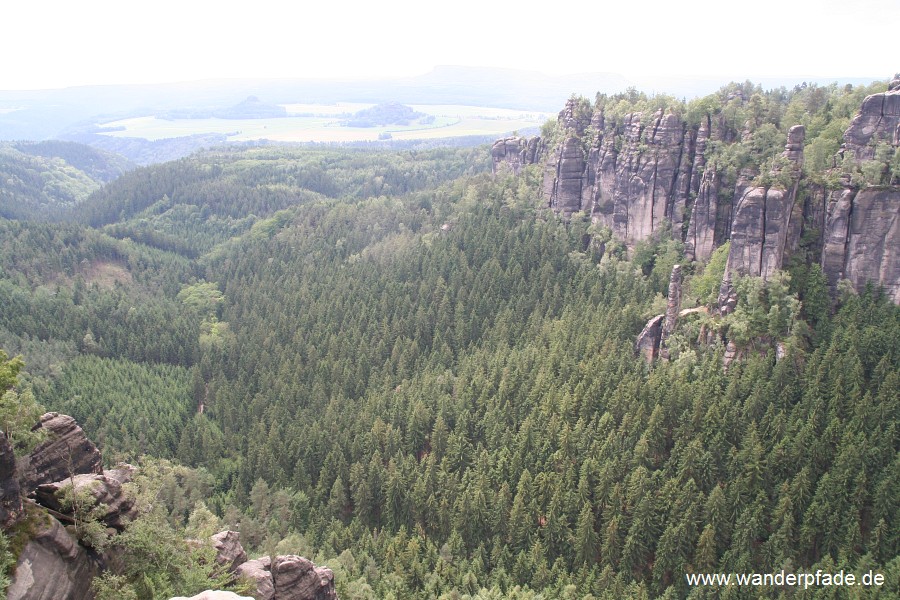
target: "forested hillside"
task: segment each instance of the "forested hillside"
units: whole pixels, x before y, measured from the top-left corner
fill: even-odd
[[[683,244],[657,235],[629,251],[598,227],[542,209],[540,169],[524,165],[519,174],[490,175],[487,148],[394,153],[268,148],[217,151],[130,172],[54,218],[65,222],[0,221],[0,347],[26,361],[17,389],[48,409],[71,414],[102,447],[105,461],[130,460],[158,478],[153,517],[142,517],[125,533],[120,562],[98,580],[100,598],[162,598],[204,590],[203,561],[181,570],[140,561],[147,541],[169,549],[173,539],[232,527],[252,554],[299,553],[333,569],[339,597],[346,599],[509,598],[888,598],[900,596],[900,309],[877,287],[828,296],[820,272],[800,261],[776,278],[735,277],[739,309],[721,324],[699,311],[672,336],[672,360],[647,365],[633,345],[647,318],[662,311],[671,267],[681,264],[694,305],[714,302],[728,249],[696,262],[685,258]],[[887,583],[871,588],[688,587],[685,573],[781,571],[879,571]],[[724,343],[709,328],[723,327],[746,342],[747,352],[723,369]]]
[[[46,219],[59,210],[72,207],[100,188],[102,184],[111,181],[131,168],[130,162],[122,157],[73,142],[44,141],[40,142],[3,142],[0,147],[0,217],[8,219]]]

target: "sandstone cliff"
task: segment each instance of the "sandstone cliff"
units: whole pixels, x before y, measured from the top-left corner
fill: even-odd
[[[34,449],[29,456],[25,458],[20,466],[22,488],[31,491],[41,484],[64,480],[71,474],[102,474],[102,458],[98,449],[86,436],[81,428],[71,416],[51,412],[44,414],[34,429],[44,429],[48,434],[48,438]]]
[[[119,533],[138,515],[133,497],[124,491],[123,485],[132,481],[136,467],[123,464],[114,469],[103,470],[101,454],[71,416],[46,412],[35,427],[46,429],[48,437],[17,464],[8,440],[0,433],[0,523],[6,532],[17,525],[22,544],[8,591],[9,600],[89,600],[94,597],[91,587],[92,579],[116,560],[107,552],[101,552],[73,536],[70,530],[77,517],[66,498],[75,494],[79,499],[79,514],[89,514],[105,526],[108,535]],[[252,596],[258,600],[336,600],[332,570],[315,565],[303,557],[289,555],[248,561],[237,532],[225,531],[211,537],[210,543],[216,551],[216,563],[221,571],[247,577],[256,586]],[[192,599],[241,598],[230,592],[206,591]]]
[[[48,515],[34,518],[37,522],[30,540],[19,555],[14,574],[7,595],[8,600],[86,600],[94,597],[89,587],[99,568],[96,559],[69,534],[58,520]]]
[[[900,303],[900,182],[895,175],[887,184],[860,188],[848,178],[844,178],[842,188],[827,195],[821,264],[830,285],[834,288],[841,279],[848,279],[856,289],[861,289],[870,281],[883,285],[895,303]],[[866,98],[860,110],[844,134],[840,156],[841,160],[849,158],[860,164],[874,159],[877,143],[890,144],[897,153],[900,149],[900,78],[894,78],[887,93],[873,95]]]
[[[786,163],[780,168],[773,168],[769,175],[774,179],[783,174],[782,182],[773,185],[753,186],[746,190],[736,202],[730,233],[731,246],[728,261],[730,271],[745,275],[757,276],[766,279],[785,264],[785,257],[791,248],[795,248],[799,239],[802,212],[798,213],[795,208],[800,206],[797,199],[803,154],[803,143],[805,132],[804,126],[794,126],[790,130],[783,155]]]
[[[8,593],[9,600],[80,600],[94,597],[90,588],[92,578],[100,571],[97,557],[79,543],[65,528],[59,519],[31,504],[30,515],[20,517],[28,520],[27,526],[32,532],[19,555]],[[33,497],[38,487],[68,485],[77,478],[103,477],[102,460],[99,452],[72,417],[46,412],[35,427],[47,430],[48,438],[21,460],[22,470],[15,473],[22,493]],[[98,492],[98,501],[115,501],[113,494]],[[56,511],[62,507],[57,504],[51,507],[59,518],[65,520],[67,516]],[[119,490],[119,503],[123,499]],[[114,519],[111,512],[106,514]]]
[[[804,239],[807,260],[820,263],[833,289],[844,278],[860,291],[870,282],[884,286],[895,302],[900,302],[900,180],[886,169],[882,181],[846,180],[840,189],[829,191],[804,179],[801,168],[804,160],[805,127],[790,127],[782,154],[773,161],[771,156],[755,156],[738,174],[727,177],[711,149],[739,142],[751,147],[754,125],[750,121],[740,129],[726,119],[725,106],[749,106],[750,100],[739,90],[721,99],[722,106],[691,120],[665,108],[614,116],[601,105],[585,112],[585,103],[571,98],[559,115],[553,140],[511,138],[497,141],[492,149],[495,173],[505,162],[515,173],[526,164],[542,163],[544,174],[542,194],[545,205],[566,219],[581,212],[595,223],[608,227],[614,236],[629,247],[663,231],[683,241],[687,259],[706,261],[716,247],[731,239],[729,271],[766,278],[785,267]],[[894,79],[887,92],[867,96],[846,131],[835,164],[871,165],[880,144],[895,153],[900,145],[900,78]],[[772,164],[761,166],[765,158]]]
[[[665,361],[670,358],[666,342],[675,330],[678,318],[681,314],[682,286],[683,279],[680,265],[675,265],[671,273],[667,297],[666,313],[651,318],[647,323],[638,338],[635,345],[635,351],[649,363],[658,357]]]
[[[496,174],[503,169],[510,169],[513,173],[518,174],[523,166],[540,162],[542,148],[539,137],[530,138],[510,137],[497,140],[491,148],[492,164],[492,172]]]

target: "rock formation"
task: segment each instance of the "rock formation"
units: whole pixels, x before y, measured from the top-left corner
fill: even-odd
[[[22,460],[16,500],[11,494],[4,499],[4,509],[9,503],[21,505],[21,494],[36,498],[38,504],[23,517],[32,534],[19,555],[7,598],[14,600],[79,600],[92,598],[91,581],[100,568],[95,555],[80,544],[66,529],[60,521],[41,509],[41,504],[65,521],[68,511],[57,492],[72,485],[85,492],[82,497],[105,507],[102,518],[108,527],[120,528],[130,515],[131,503],[122,493],[121,484],[130,479],[131,471],[127,468],[103,472],[101,454],[71,416],[46,412],[34,429],[44,428],[49,436]],[[11,482],[6,482],[3,490],[11,490]],[[15,474],[4,467],[3,473]]]
[[[669,360],[669,353],[666,343],[667,340],[675,330],[681,308],[682,292],[682,280],[681,265],[675,264],[670,277],[667,299],[667,306],[660,332],[659,357],[664,360]]]
[[[857,190],[851,187],[832,193],[828,204],[824,245],[822,256],[823,270],[833,290],[841,279],[848,279],[856,290],[861,290],[870,280],[882,284],[894,302],[900,304],[900,199],[900,186],[889,188],[868,188]]]
[[[608,226],[618,238],[630,244],[648,237],[668,222],[679,228],[685,218],[692,184],[699,188],[699,177],[694,177],[695,164],[703,165],[703,158],[696,157],[696,146],[704,148],[709,129],[704,131],[702,139],[677,116],[660,110],[653,114],[631,113],[619,123],[605,117],[602,111],[597,111],[586,126],[573,117],[574,101],[570,100],[566,109],[560,114],[559,125],[566,132],[558,151],[549,155],[545,179],[544,193],[547,204],[566,218],[579,211],[592,215],[595,221]],[[582,130],[587,131],[593,139],[590,149],[584,149],[585,136]]]
[[[582,210],[582,175],[585,166],[584,153],[580,138],[573,135],[566,138],[562,146],[555,179],[552,190],[550,206],[565,217],[569,217],[574,213]]]
[[[268,556],[248,561],[238,567],[236,573],[254,582],[256,586],[254,597],[258,600],[336,600],[333,571],[325,567],[317,567],[308,559],[294,555],[276,556],[273,562]]]
[[[863,102],[860,110],[844,133],[841,155],[850,152],[856,161],[872,160],[875,155],[875,146],[872,142],[881,142],[888,143],[896,147],[900,142],[900,77],[895,77],[892,81],[887,92],[868,96]]]
[[[705,170],[699,181],[697,196],[694,202],[688,225],[688,231],[685,241],[685,255],[692,260],[706,260],[723,240],[717,237],[716,232],[721,228],[717,226],[719,219],[719,190],[721,186],[721,182],[716,166],[712,166]]]
[[[670,281],[668,291],[666,312],[650,319],[638,337],[635,346],[635,351],[649,363],[658,357],[664,360],[669,360],[669,352],[666,346],[666,341],[675,330],[677,320],[681,314],[682,280],[681,265],[675,265],[670,276]]]
[[[262,558],[247,561],[239,566],[236,571],[238,576],[246,578],[255,584],[255,588],[254,597],[258,600],[273,600],[275,596],[275,590],[274,583],[271,571],[271,559],[268,557],[260,557]]]
[[[580,211],[605,227],[629,247],[663,231],[683,241],[688,259],[707,260],[715,248],[730,239],[729,271],[766,278],[784,267],[803,239],[807,259],[820,263],[833,291],[841,279],[849,280],[855,289],[862,290],[869,281],[884,286],[894,302],[900,303],[900,178],[884,169],[879,182],[845,179],[842,189],[827,191],[823,186],[810,183],[801,176],[805,131],[801,125],[790,128],[782,155],[768,172],[759,173],[756,165],[747,165],[736,175],[707,158],[708,148],[752,139],[754,128],[751,120],[740,129],[726,119],[724,111],[706,113],[692,123],[667,110],[612,117],[601,108],[590,111],[573,98],[559,114],[556,141],[535,143],[540,151],[531,152],[533,140],[514,138],[499,140],[491,150],[495,166],[506,161],[514,171],[533,160],[544,163],[542,194],[545,204],[567,220]],[[834,164],[866,165],[885,144],[900,152],[900,75],[892,81],[887,92],[868,96],[843,135],[843,144]],[[722,102],[748,103],[747,95],[737,91]]]
[[[234,572],[239,566],[247,561],[247,554],[240,543],[239,538],[239,533],[234,531],[223,531],[212,536],[211,540],[216,551],[216,562],[230,572]]]
[[[644,327],[637,339],[635,346],[636,353],[642,356],[647,363],[651,363],[658,355],[662,324],[665,319],[665,315],[661,314],[650,319]]]
[[[239,577],[243,577],[250,580],[255,586],[253,597],[257,600],[272,600],[275,596],[275,583],[272,579],[272,559],[267,556],[248,561],[238,567],[236,571]]]
[[[61,481],[73,475],[84,474],[102,474],[102,458],[98,449],[87,437],[72,417],[52,412],[43,415],[39,424],[33,429],[45,429],[49,435],[45,441],[36,446],[29,456],[24,459],[20,467],[20,485],[25,490],[32,490],[43,484]]]
[[[870,280],[883,285],[894,302],[900,304],[900,188],[900,181],[892,180],[890,184],[860,188],[852,183],[849,177],[844,177],[842,189],[831,192],[827,198],[821,264],[832,290],[842,278],[849,280],[855,289],[861,290]],[[859,163],[874,158],[876,143],[883,143],[892,145],[895,152],[900,150],[900,78],[894,78],[888,92],[871,95],[864,100],[860,111],[845,132],[839,158],[853,160]]]
[[[273,561],[269,556],[247,561],[247,555],[239,541],[239,533],[232,531],[225,531],[212,536],[211,540],[217,551],[216,562],[225,567],[237,577],[250,581],[254,585],[253,597],[257,600],[336,600],[333,571],[325,567],[317,567],[308,559],[294,555],[278,556]]]
[[[124,530],[126,524],[137,515],[133,499],[123,493],[122,485],[130,481],[135,469],[129,465],[122,465],[117,469],[104,471],[100,474],[80,474],[58,482],[40,484],[33,493],[38,503],[55,511],[65,514],[71,514],[71,507],[63,500],[74,488],[74,493],[87,504],[80,507],[82,511],[93,511],[96,517],[108,527],[120,531]],[[103,509],[98,513],[92,510],[98,507]]]
[[[28,526],[32,534],[19,555],[8,593],[9,600],[88,600],[92,598],[91,581],[100,572],[101,562],[96,553],[81,545],[51,513],[64,521],[71,522],[72,508],[66,500],[73,490],[81,503],[80,510],[91,514],[105,524],[109,532],[122,531],[130,519],[136,516],[133,499],[123,492],[122,485],[131,481],[136,468],[123,464],[112,470],[102,470],[100,453],[71,416],[47,412],[36,427],[48,430],[48,439],[37,446],[22,462],[25,467],[22,477],[17,479],[16,461],[9,440],[0,432],[0,519],[5,529],[19,519],[29,519]],[[331,569],[316,566],[307,559],[292,555],[248,561],[237,532],[224,531],[211,537],[211,542],[216,551],[216,563],[236,577],[245,577],[255,584],[254,597],[258,600],[337,600]],[[185,600],[252,599],[229,592],[209,590]],[[21,491],[37,501],[34,511],[24,514]]]
[[[798,241],[800,231],[796,222],[792,223],[792,218],[802,219],[802,212],[799,216],[794,209],[797,200],[798,184],[803,155],[802,148],[805,132],[804,126],[793,126],[790,131],[783,155],[789,164],[782,169],[788,170],[789,185],[756,186],[748,189],[736,203],[730,236],[731,246],[728,260],[729,270],[741,274],[767,278],[783,267],[787,248]],[[773,169],[769,176],[776,178],[783,173],[780,169]]]
[[[336,600],[332,570],[322,567],[316,567],[310,560],[294,555],[276,557],[272,565],[272,573],[275,589],[274,600]]]
[[[538,163],[541,158],[542,147],[540,137],[525,138],[519,137],[511,137],[498,140],[491,147],[492,165],[492,173],[496,174],[504,169],[510,169],[514,174],[518,174],[524,166]]]
[[[50,516],[44,516],[36,526],[32,537],[20,554],[8,592],[7,600],[86,600],[93,597],[90,588],[91,581],[98,571],[98,566],[88,553],[65,529],[60,522]]]

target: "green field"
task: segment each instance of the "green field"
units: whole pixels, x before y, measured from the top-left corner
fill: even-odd
[[[378,140],[380,135],[387,133],[396,140],[432,139],[479,135],[501,135],[518,130],[539,126],[550,117],[549,113],[457,105],[411,105],[414,110],[435,116],[434,122],[427,125],[415,123],[408,126],[393,125],[363,128],[342,126],[341,122],[349,115],[373,105],[365,104],[338,103],[334,104],[285,104],[289,116],[284,118],[256,119],[229,119],[211,118],[166,120],[151,115],[114,121],[101,124],[103,134],[116,137],[136,137],[153,140],[211,133],[225,134],[232,141],[270,140],[288,142],[346,142]]]

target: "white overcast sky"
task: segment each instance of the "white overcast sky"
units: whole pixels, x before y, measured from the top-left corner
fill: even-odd
[[[0,90],[54,88],[79,85],[172,82],[214,78],[273,77],[373,77],[422,74],[438,64],[518,68],[556,74],[611,72],[631,76],[719,76],[737,80],[771,77],[868,77],[884,80],[900,69],[900,0],[680,0],[530,2],[526,0],[459,0],[431,3],[420,0],[334,0],[326,1],[256,0],[241,2],[194,0],[65,0],[8,0],[0,18]]]

